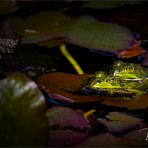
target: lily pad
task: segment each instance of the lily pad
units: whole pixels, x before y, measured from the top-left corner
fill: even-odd
[[[101,103],[106,105],[108,106],[123,107],[125,107],[129,109],[129,110],[138,109],[144,109],[148,107],[148,98],[147,100],[148,96],[148,95],[145,95],[141,97],[137,100],[129,101],[124,100],[119,98],[115,100],[116,99],[111,98],[113,99],[106,99]]]
[[[123,134],[131,131],[135,129],[139,129],[143,127],[144,129],[144,124],[143,120],[139,118],[133,117],[127,114],[119,112],[110,112],[109,115],[106,115],[106,118],[99,118],[98,120],[102,123],[107,126],[108,131],[113,134]]]
[[[82,103],[95,102],[101,102],[103,97],[99,97],[94,95],[87,95],[81,92],[80,93],[78,92],[77,94],[77,89],[79,92],[79,90],[87,77],[91,75],[81,75],[71,74],[59,72],[53,72],[55,73],[44,74],[38,77],[35,81],[39,86],[39,87],[47,93],[48,93],[50,98],[51,94],[57,94],[55,95],[63,98],[64,97],[71,99],[71,102],[76,103]],[[55,96],[54,99],[56,99]]]
[[[91,49],[107,51],[113,52],[120,49],[126,49],[130,47],[132,42],[134,39],[132,32],[128,29],[122,26],[118,25],[114,23],[108,23],[102,22],[98,20],[93,17],[89,16],[71,17],[67,16],[60,12],[52,11],[46,11],[44,12],[38,13],[30,16],[24,20],[16,17],[14,19],[13,17],[9,19],[9,21],[13,29],[14,29],[18,32],[17,33],[23,36],[22,41],[24,44],[29,43],[37,43],[43,41],[47,41],[56,40],[58,45],[60,40],[64,41],[62,42],[70,43]]]
[[[77,45],[91,49],[98,50],[114,52],[114,51],[124,49],[129,48],[133,39],[132,32],[126,28],[124,28],[124,27],[114,23],[110,23],[102,22],[90,16],[80,16],[80,17],[73,19],[73,21],[69,28],[69,31],[67,28],[66,35],[66,41]]]
[[[54,146],[63,146],[73,144],[81,141],[85,139],[88,134],[89,126],[88,121],[79,113],[67,107],[63,107],[57,106],[50,109],[47,114],[48,115],[50,131],[49,132],[49,147]]]
[[[47,118],[45,114],[47,109],[46,106],[44,97],[38,89],[36,84],[28,78],[22,74],[20,73],[14,73],[5,79],[0,81],[0,118],[0,146],[17,147],[17,146],[22,147],[42,147],[47,146],[48,136],[48,122]]]

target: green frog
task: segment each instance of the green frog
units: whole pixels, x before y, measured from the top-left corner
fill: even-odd
[[[132,80],[136,81],[137,79],[137,81],[141,80],[146,79],[148,78],[148,70],[140,65],[139,64],[131,63],[125,63],[121,61],[116,61],[113,66],[111,71],[109,72],[112,74],[116,77],[126,80],[132,81]]]
[[[135,99],[134,100],[139,98],[139,96],[142,96],[147,93],[148,89],[148,76],[147,78],[148,73],[147,69],[139,65],[132,63],[125,63],[120,61],[116,61],[109,72],[110,73],[106,73],[102,71],[97,72],[92,78],[88,85],[84,86],[83,89],[84,91],[94,93],[100,95],[113,96],[117,96],[126,97],[126,99],[131,100]]]

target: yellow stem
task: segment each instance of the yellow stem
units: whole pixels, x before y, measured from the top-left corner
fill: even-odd
[[[65,57],[72,65],[78,74],[84,74],[84,73],[80,66],[72,56],[67,50],[65,44],[61,44],[63,45],[60,45],[60,50],[61,52]]]
[[[84,113],[83,115],[86,120],[88,120],[88,118],[87,117],[91,114],[97,111],[95,109],[91,109],[93,110],[90,110]]]

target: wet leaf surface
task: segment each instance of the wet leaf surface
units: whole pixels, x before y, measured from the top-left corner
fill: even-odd
[[[3,146],[15,146],[13,147],[22,146],[39,146],[43,147],[47,145],[48,127],[47,117],[46,117],[45,113],[47,109],[46,106],[45,102],[44,97],[38,89],[36,84],[28,78],[22,74],[20,73],[14,73],[5,79],[0,81],[0,91],[1,89],[0,98],[0,138],[1,140],[0,145]]]

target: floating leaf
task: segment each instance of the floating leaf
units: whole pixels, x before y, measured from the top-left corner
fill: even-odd
[[[108,131],[113,134],[123,134],[130,131],[135,129],[139,129],[143,127],[144,127],[144,123],[143,123],[142,119],[130,116],[124,113],[118,112],[110,112],[109,115],[106,115],[106,118],[99,118],[98,120],[102,123],[107,126]]]
[[[53,73],[45,74],[40,76],[35,80],[36,82],[40,87],[42,89],[46,92],[49,93],[49,97],[52,94],[56,94],[62,97],[63,96],[70,99],[74,101],[74,103],[81,103],[94,102],[98,102],[102,101],[102,97],[100,97],[93,95],[92,96],[86,95],[82,92],[79,95],[79,91],[77,94],[77,90],[82,86],[84,79],[89,75],[80,75],[70,74],[59,72],[55,72]],[[54,99],[56,99],[55,97]]]
[[[49,125],[50,129],[49,134],[49,146],[62,146],[69,145],[75,143],[76,143],[82,140],[86,137],[88,133],[87,129],[89,129],[89,125],[87,121],[88,120],[85,120],[81,114],[69,108],[65,107],[59,107],[57,106],[50,109],[47,114],[49,119]]]
[[[67,34],[69,35],[66,35],[68,40],[66,41],[83,47],[85,47],[90,49],[99,50],[114,52],[117,50],[125,49],[130,47],[132,40],[133,42],[133,37],[131,31],[126,28],[123,27],[116,24],[111,23],[107,23],[99,21],[92,17],[88,16],[82,16],[77,18],[76,18],[72,21],[74,21],[70,26],[69,31],[67,28]]]
[[[148,107],[148,98],[147,100],[148,96],[148,95],[145,95],[141,97],[137,100],[135,100],[131,101],[133,100],[129,101],[123,100],[121,97],[121,99],[119,98],[116,100],[112,98],[113,99],[106,99],[101,103],[106,105],[108,106],[123,107],[125,107],[129,109],[129,110],[136,109],[144,109]]]
[[[51,11],[47,11],[43,12],[32,15],[25,19],[24,23],[19,18],[10,18],[9,21],[12,26],[19,34],[23,35],[23,43],[35,43],[43,41],[49,41],[54,39],[57,40],[63,40],[63,42],[71,43],[77,45],[91,49],[107,51],[113,52],[119,49],[124,49],[129,48],[134,38],[131,31],[126,28],[123,27],[113,23],[108,23],[102,22],[90,16],[82,16],[75,18],[69,17],[59,12]],[[26,24],[26,26],[23,25]]]
[[[0,146],[6,146],[11,147],[9,146],[18,147],[16,146],[23,147],[42,147],[47,146],[48,128],[48,123],[47,118],[45,115],[46,109],[45,100],[43,96],[39,90],[38,89],[36,84],[28,78],[22,74],[20,73],[14,73],[7,78],[3,80],[0,81],[0,118]]]

